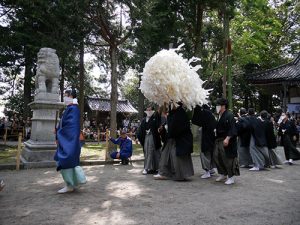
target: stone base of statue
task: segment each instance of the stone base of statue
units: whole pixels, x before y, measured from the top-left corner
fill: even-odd
[[[59,71],[59,60],[55,50],[50,48],[41,48],[38,54],[37,69],[37,73],[35,77],[35,85],[36,89],[33,103],[28,104],[33,112],[31,132],[30,140],[26,141],[24,144],[25,146],[22,152],[21,158],[25,168],[55,166],[55,162],[53,158],[56,150],[55,135],[54,131],[57,124],[55,124],[56,116],[58,111],[63,108],[64,104],[59,101]]]
[[[55,166],[55,163],[53,159],[56,150],[55,135],[54,131],[55,129],[55,122],[56,114],[64,105],[60,102],[55,103],[47,101],[35,101],[29,104],[33,112],[32,123],[31,135],[30,140],[24,142],[25,147],[23,148],[22,155],[22,160],[26,168],[35,167],[42,167]]]
[[[58,94],[44,92],[40,92],[36,94],[35,97],[35,101],[42,101],[42,102],[46,100],[48,102],[52,102],[56,103],[58,99]]]

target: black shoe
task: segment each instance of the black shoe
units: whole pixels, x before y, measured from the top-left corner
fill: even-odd
[[[129,161],[128,159],[122,159],[122,165],[128,165]]]
[[[153,170],[150,170],[146,172],[149,174],[157,174],[157,171]]]

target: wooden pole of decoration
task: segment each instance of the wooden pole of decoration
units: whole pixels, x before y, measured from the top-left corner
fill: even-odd
[[[18,171],[20,168],[20,160],[21,148],[22,134],[20,131],[18,138],[18,146],[16,160],[16,170]]]

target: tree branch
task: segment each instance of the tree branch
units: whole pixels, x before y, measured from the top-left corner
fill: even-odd
[[[85,45],[99,47],[108,47],[111,45],[107,44],[100,44],[89,42],[85,42]]]
[[[0,15],[0,18],[8,14],[12,9],[13,8],[9,8],[7,11],[3,10],[4,11],[3,14]]]
[[[123,43],[129,38],[132,33],[133,28],[131,28],[125,36],[116,42],[118,46],[119,45]]]
[[[113,44],[114,39],[115,39],[113,35],[110,31],[109,27],[106,22],[104,18],[103,19],[103,15],[100,11],[100,16],[97,12],[97,17],[98,15],[99,19],[100,24],[99,24],[103,32],[103,34],[107,36],[110,44]]]

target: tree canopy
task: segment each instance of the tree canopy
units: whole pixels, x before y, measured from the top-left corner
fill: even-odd
[[[212,101],[222,94],[222,83],[224,56],[224,29],[223,24],[224,14],[229,15],[230,23],[230,37],[232,41],[232,63],[234,104],[239,106],[244,102],[250,105],[255,105],[256,96],[260,92],[246,83],[244,76],[245,72],[250,72],[272,68],[292,60],[299,52],[299,2],[295,0],[261,0],[257,1],[245,0],[188,0],[184,1],[166,0],[109,0],[93,1],[67,0],[55,1],[39,0],[35,1],[23,0],[2,0],[0,6],[0,95],[9,100],[8,108],[18,111],[26,116],[30,114],[28,103],[33,100],[34,88],[34,78],[36,71],[37,51],[43,47],[50,47],[56,49],[60,60],[61,76],[61,90],[68,86],[75,87],[82,90],[82,95],[110,96],[113,102],[118,98],[118,87],[122,96],[130,99],[134,105],[139,107],[139,111],[143,113],[144,101],[143,96],[138,90],[139,76],[147,60],[161,49],[176,47],[184,42],[185,46],[182,52],[186,58],[199,57],[203,68],[199,71],[199,75],[202,79],[207,80],[206,87],[213,89],[210,97]],[[94,64],[101,67],[106,74],[100,76],[100,81],[112,87],[110,93],[105,93],[101,87],[93,87],[92,63],[83,62],[83,55],[88,53],[95,56]],[[137,75],[131,82],[125,81],[125,75],[129,70],[134,71]],[[21,95],[22,99],[19,104],[15,102]],[[84,80],[84,87],[79,83]]]

